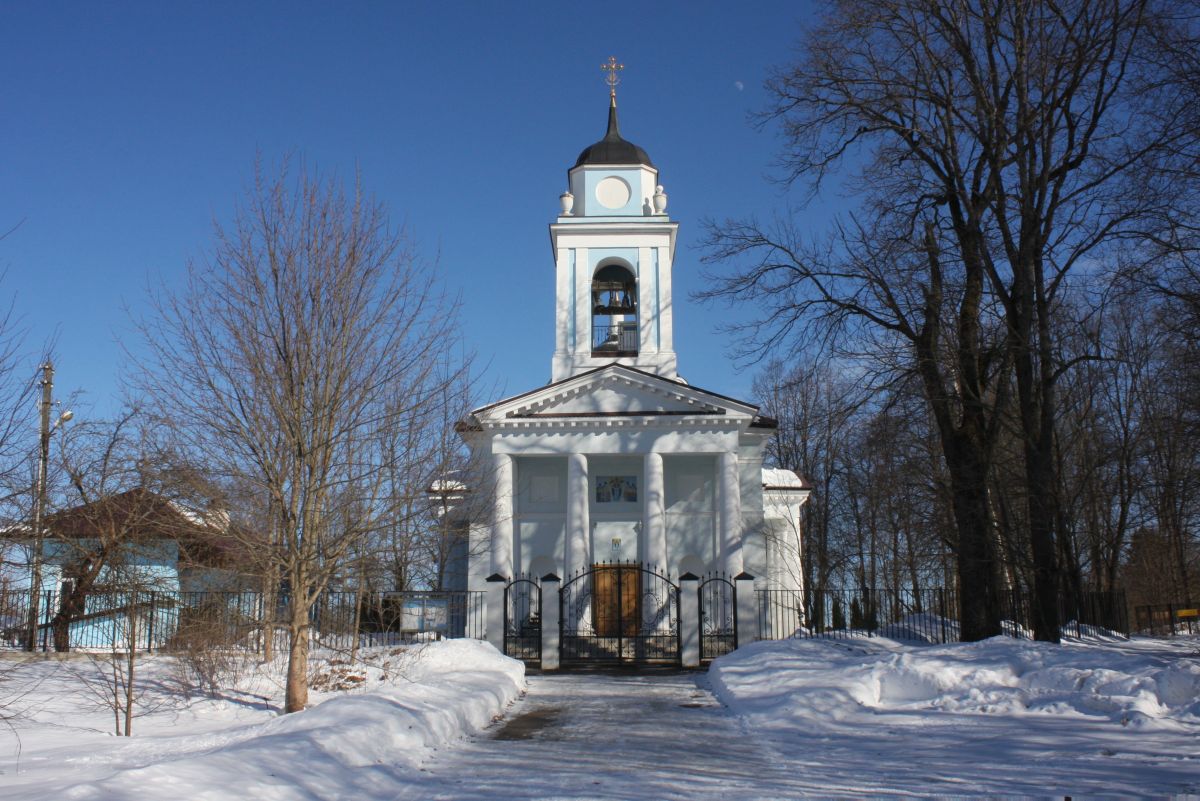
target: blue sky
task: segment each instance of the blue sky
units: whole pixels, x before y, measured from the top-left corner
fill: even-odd
[[[168,3],[7,4],[1,28],[0,232],[15,229],[0,242],[1,297],[12,300],[29,336],[30,351],[56,337],[59,397],[79,390],[92,414],[110,415],[120,402],[122,371],[140,350],[128,319],[143,308],[147,282],[173,281],[211,242],[213,220],[227,220],[260,152],[269,165],[293,152],[321,172],[351,178],[356,170],[463,300],[464,339],[490,367],[486,379],[512,394],[547,382],[553,342],[553,267],[547,230],[577,154],[604,133],[607,97],[600,64],[612,54],[626,65],[618,92],[622,133],[650,153],[670,197],[669,214],[682,225],[676,261],[676,344],[681,374],[694,384],[747,397],[752,373],[735,373],[716,325],[727,312],[685,299],[700,286],[698,241],[701,218],[771,214],[786,201],[781,189],[767,180],[778,144],[775,132],[754,130],[746,116],[766,104],[762,84],[770,68],[791,58],[808,6],[793,2],[715,3]]]

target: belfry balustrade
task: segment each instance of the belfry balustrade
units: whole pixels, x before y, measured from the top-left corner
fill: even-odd
[[[626,321],[611,325],[594,325],[593,330],[593,356],[606,355],[616,357],[627,357],[636,356],[638,352],[638,331],[636,321],[630,322]]]

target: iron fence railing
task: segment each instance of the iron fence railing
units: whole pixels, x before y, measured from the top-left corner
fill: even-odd
[[[1083,591],[1077,594],[1063,592],[1059,597],[1059,620],[1064,634],[1072,634],[1077,637],[1116,634],[1127,638],[1131,632],[1126,594],[1123,590],[1108,591]]]
[[[596,352],[636,353],[639,348],[639,335],[636,323],[620,323],[613,325],[594,325],[592,350]]]
[[[92,592],[79,596],[49,592],[40,594],[36,616],[30,614],[31,593],[26,590],[0,592],[0,650],[28,648],[32,623],[36,651],[101,650],[183,650],[207,647],[232,647],[262,652],[269,637],[278,646],[284,641],[283,630],[291,616],[290,599],[286,592],[269,596],[255,591],[233,592],[119,591]],[[339,591],[323,593],[309,611],[310,632],[316,644],[337,647],[389,645],[419,640],[451,638],[484,638],[483,591],[413,591],[374,593]]]
[[[1135,622],[1134,630],[1140,634],[1155,636],[1172,636],[1182,634],[1200,634],[1200,604],[1190,603],[1145,604],[1134,608]]]
[[[757,590],[758,628],[762,639],[884,637],[933,643],[957,642],[960,638],[958,593],[953,589],[929,588],[918,590],[884,590],[878,589],[828,590],[819,593],[772,589]],[[1063,634],[1076,636],[1111,635],[1127,637],[1130,629],[1124,591],[1060,594],[1059,615]],[[1003,632],[1010,637],[1032,638],[1031,602],[1028,594],[1018,589],[1001,592],[999,599]]]

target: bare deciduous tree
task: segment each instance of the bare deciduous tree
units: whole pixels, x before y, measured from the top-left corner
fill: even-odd
[[[298,711],[306,706],[310,612],[322,591],[349,570],[353,550],[395,512],[385,476],[397,457],[390,444],[398,421],[408,420],[438,401],[448,355],[456,343],[455,306],[436,290],[432,266],[417,258],[407,237],[391,226],[381,205],[367,197],[358,183],[348,192],[301,169],[293,176],[286,166],[272,178],[260,166],[229,227],[217,225],[214,244],[207,257],[190,264],[181,288],[154,294],[155,314],[142,323],[153,357],[141,380],[159,418],[172,424],[184,452],[214,471],[249,482],[266,504],[267,531],[256,531],[258,550],[265,553],[287,592],[289,648],[285,711]]]

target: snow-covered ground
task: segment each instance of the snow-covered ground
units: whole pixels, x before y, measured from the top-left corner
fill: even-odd
[[[1114,639],[1067,640],[1059,647],[1003,637],[972,644],[915,646],[884,639],[757,642],[715,662],[709,674],[715,694],[786,762],[803,792],[827,796],[930,795],[1141,796],[1200,792],[1200,639],[1122,641]]]
[[[214,696],[189,691],[178,662],[170,657],[146,657],[141,664],[145,714],[134,721],[132,739],[113,736],[112,712],[99,707],[83,681],[95,678],[96,666],[87,658],[0,663],[0,692],[11,727],[0,731],[0,798],[39,801],[50,798],[155,801],[250,798],[258,799],[391,798],[404,786],[415,767],[435,749],[487,727],[524,689],[524,667],[481,641],[459,640],[367,652],[354,665],[336,654],[314,659],[313,707],[300,714],[281,716],[283,663],[254,667]]]
[[[0,798],[174,801],[185,799],[538,799],[781,799],[801,797],[960,796],[1157,796],[1200,792],[1200,639],[1150,640],[1089,639],[1052,646],[1002,637],[975,644],[915,645],[877,638],[755,643],[717,661],[708,673],[532,676],[482,642],[461,641],[371,652],[368,666],[331,658],[318,665],[314,708],[297,715],[278,715],[282,691],[278,669],[256,669],[211,698],[182,693],[173,659],[153,658],[143,663],[155,708],[135,722],[133,739],[112,737],[111,715],[88,704],[77,675],[89,661],[0,663],[5,715],[25,708],[0,746]]]

